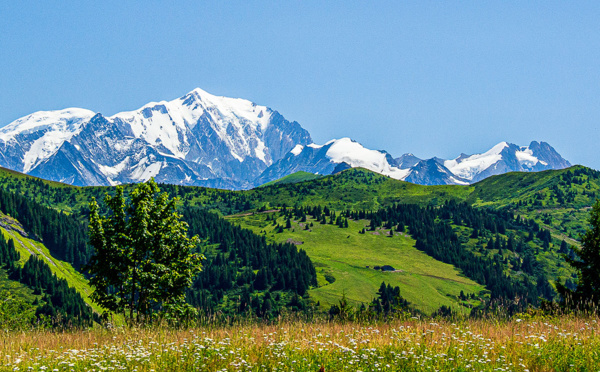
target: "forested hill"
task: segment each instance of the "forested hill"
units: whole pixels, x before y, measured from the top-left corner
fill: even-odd
[[[587,225],[587,210],[600,194],[600,172],[581,166],[575,166],[567,169],[530,173],[510,173],[491,177],[473,185],[465,186],[423,186],[400,181],[363,169],[349,169],[334,175],[296,183],[281,183],[246,191],[233,191],[196,187],[185,187],[173,185],[161,185],[162,189],[171,195],[179,197],[181,207],[199,206],[226,215],[255,210],[265,210],[276,207],[300,205],[325,205],[334,210],[359,209],[374,211],[398,203],[425,205],[440,205],[449,200],[466,203],[478,208],[505,209],[535,221],[549,230],[553,237],[574,244]],[[0,168],[0,189],[24,196],[26,199],[85,219],[88,203],[92,196],[101,201],[105,194],[114,192],[112,187],[88,187],[80,188],[43,180]]]
[[[191,304],[210,313],[217,311],[231,313],[243,313],[251,309],[254,314],[266,318],[276,317],[286,304],[299,309],[304,309],[307,305],[300,297],[305,295],[309,288],[317,286],[315,267],[304,251],[289,243],[268,243],[265,238],[254,234],[249,230],[243,229],[205,210],[196,207],[184,209],[183,218],[189,225],[189,233],[206,238],[212,246],[203,251],[207,258],[202,271],[188,292],[188,299]]]
[[[600,193],[600,172],[576,165],[568,169],[535,173],[511,173],[493,177],[470,186],[422,186],[399,181],[362,169],[350,169],[334,175],[295,183],[278,183],[247,191],[232,191],[195,187],[161,185],[162,190],[180,198],[179,206],[190,226],[190,232],[209,238],[203,250],[207,257],[204,271],[188,294],[189,301],[209,312],[218,311],[224,313],[248,312],[265,317],[275,316],[283,307],[302,309],[309,305],[301,296],[317,284],[315,271],[308,254],[292,244],[281,244],[270,238],[254,234],[218,217],[224,215],[285,210],[286,207],[327,209],[357,221],[364,219],[398,229],[404,224],[420,250],[436,259],[453,265],[475,281],[488,287],[496,298],[524,295],[552,297],[552,288],[548,288],[549,279],[569,280],[571,273],[565,267],[561,255],[570,253],[569,245],[578,244],[576,239],[586,226],[587,209]],[[91,253],[86,244],[86,226],[87,206],[92,197],[102,200],[105,193],[114,193],[113,187],[75,187],[42,180],[10,171],[0,170],[0,211],[17,219],[32,239],[44,244],[53,257],[80,267],[86,262]],[[480,214],[468,225],[464,219],[447,218],[439,214],[452,206],[457,209],[452,213]],[[401,222],[392,213],[400,205],[413,205],[415,217]],[[503,231],[473,221],[485,221],[494,215],[502,220]],[[437,238],[459,243],[452,254],[435,242]],[[484,271],[489,275],[496,275],[496,279],[480,276]],[[510,278],[505,283],[498,279],[505,274]],[[7,263],[4,270],[13,271]]]
[[[190,186],[160,185],[172,196],[181,196],[183,205],[204,206],[219,210],[225,214],[256,208],[266,203],[273,205],[316,204],[327,204],[337,209],[355,208],[372,210],[399,202],[424,205],[439,205],[446,200],[464,201],[475,206],[505,207],[556,208],[569,207],[578,208],[589,206],[600,194],[600,172],[581,166],[574,166],[566,169],[527,173],[515,172],[491,177],[470,186],[424,186],[396,180],[361,168],[349,169],[334,175],[311,179],[305,175],[293,181],[285,180],[247,191],[232,191]],[[65,212],[82,210],[92,196],[101,199],[106,192],[111,192],[112,187],[76,187],[37,178],[6,169],[0,167],[0,189],[26,196],[30,200]]]
[[[85,207],[81,208],[76,203],[88,199],[105,190],[98,188],[85,190],[48,183],[42,180],[17,175],[7,189],[0,189],[0,287],[15,286],[10,282],[16,282],[28,289],[23,292],[32,322],[49,319],[52,323],[57,316],[61,324],[87,325],[99,315],[92,313],[92,307],[84,301],[81,283],[64,274],[64,265],[82,270],[92,254],[87,242],[87,229]],[[303,310],[308,306],[302,297],[311,286],[316,286],[315,270],[308,256],[293,244],[270,244],[265,240],[222,219],[216,214],[197,207],[182,207],[184,216],[190,226],[190,234],[198,234],[206,239],[201,251],[207,258],[204,262],[204,269],[188,292],[188,301],[208,314],[220,314],[227,316],[242,313],[247,313],[269,318],[278,316],[283,308]],[[38,203],[40,195],[50,195],[61,203],[55,205],[60,209],[63,204],[76,206],[67,213]]]

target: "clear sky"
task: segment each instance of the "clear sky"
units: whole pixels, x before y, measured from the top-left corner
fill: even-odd
[[[386,150],[396,157],[409,151],[422,158],[437,156],[451,159],[462,153],[483,152],[502,140],[526,146],[533,140],[547,141],[568,160],[600,170],[600,2],[416,1],[302,1],[175,1],[111,1],[89,2],[71,1],[0,1],[0,127],[33,111],[80,107],[111,115],[121,111],[136,109],[148,102],[174,99],[197,87],[217,95],[245,98],[272,108],[309,130],[315,142],[322,143],[334,138],[351,137],[369,148]]]

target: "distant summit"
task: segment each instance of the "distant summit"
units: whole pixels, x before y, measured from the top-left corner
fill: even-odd
[[[448,184],[465,185],[476,182],[493,175],[516,171],[526,172],[565,168],[572,165],[562,157],[546,142],[532,142],[527,148],[502,142],[483,154],[463,155],[451,160],[436,158],[422,160],[412,154],[405,154],[395,160],[387,152],[366,149],[358,143],[348,138],[331,141],[323,145],[298,146],[280,160],[265,170],[259,178],[259,182],[268,182],[298,171],[303,171],[318,174],[332,174],[337,169],[341,170],[351,167],[361,167],[401,180],[424,185],[444,185]]]
[[[311,143],[310,134],[297,123],[288,121],[277,112],[246,100],[214,96],[200,89],[196,89],[182,97],[168,102],[150,103],[137,110],[106,117],[84,109],[72,109],[35,113],[17,120],[0,130],[0,165],[37,176],[76,185],[111,185],[130,182],[140,182],[155,176],[157,181],[185,185],[200,185],[230,188],[252,188],[254,179],[268,167],[299,144],[304,145]]]
[[[454,159],[421,159],[409,153],[395,159],[385,151],[368,149],[349,138],[332,140],[322,145],[313,144],[310,134],[296,122],[288,121],[276,111],[243,99],[214,96],[198,88],[175,100],[149,103],[137,110],[119,113],[110,117],[80,108],[37,112],[19,119],[0,129],[0,166],[47,179],[81,186],[106,185],[145,181],[153,177],[159,182],[184,185],[195,185],[233,189],[241,189],[255,187],[300,171],[323,175],[339,172],[347,168],[362,167],[401,180],[426,185],[455,184],[469,184],[493,175],[514,171],[537,171],[569,167],[570,163],[545,142],[532,142],[528,147],[502,142],[483,154],[462,155]]]
[[[563,158],[547,143],[533,141],[528,147],[520,147],[514,144],[510,144],[506,142],[501,142],[488,151],[482,154],[476,154],[468,156],[464,154],[455,159],[443,161],[443,165],[447,168],[455,175],[471,182],[476,182],[493,175],[514,171],[520,171],[524,172],[539,171],[550,169],[560,169],[572,166],[569,162]]]

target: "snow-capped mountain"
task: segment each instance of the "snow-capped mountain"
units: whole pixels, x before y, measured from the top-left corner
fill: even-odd
[[[394,159],[386,152],[368,149],[349,138],[332,140],[323,145],[310,144],[305,146],[299,144],[281,159],[265,170],[256,183],[261,184],[278,179],[286,175],[301,171],[325,175],[335,173],[348,168],[362,167],[397,179],[402,179],[408,174],[408,170],[403,170],[396,167]]]
[[[400,180],[427,185],[454,184],[469,184],[490,176],[511,171],[535,171],[564,168],[570,166],[548,143],[535,141],[525,148],[503,141],[485,153],[470,155],[462,154],[455,159],[447,160],[436,158],[423,160],[410,153],[395,159],[385,151],[368,149],[349,138],[334,139],[321,146],[313,143],[310,134],[296,122],[287,121],[278,112],[243,99],[214,96],[200,89],[196,89],[176,100],[150,103],[137,110],[124,112],[108,117],[84,109],[72,108],[62,110],[37,112],[19,119],[0,129],[0,166],[48,179],[78,185],[109,185],[144,181],[153,177],[159,182],[187,185],[198,185],[234,189],[255,187],[298,171],[304,171],[326,175],[352,167],[362,167]]]
[[[424,185],[466,185],[470,183],[467,180],[455,175],[435,158],[426,160],[422,160],[410,168],[407,176],[403,178],[404,181]]]
[[[458,158],[450,160],[441,160],[442,164],[455,175],[464,179],[471,183],[479,181],[490,176],[513,171],[520,171],[525,172],[538,171],[550,169],[560,169],[572,166],[569,162],[561,157],[548,143],[532,141],[530,146],[522,147],[505,142],[501,142],[485,153],[470,155],[461,154]]]
[[[246,100],[214,96],[200,89],[196,89],[182,97],[168,102],[150,103],[137,110],[106,117],[83,109],[69,109],[31,114],[0,129],[0,166],[45,178],[77,185],[110,185],[128,182],[139,182],[154,177],[160,182],[233,188],[251,187],[255,178],[297,145],[311,144],[310,134],[296,122],[289,122],[277,112]]]
[[[63,143],[70,140],[80,129],[82,124],[94,116],[94,112],[76,107],[57,111],[40,111],[21,118],[0,129],[0,165],[26,173],[30,172],[34,168],[42,161],[53,155]]]
[[[366,148],[359,143],[348,138],[329,141],[324,145],[311,144],[306,146],[298,145],[280,160],[265,170],[257,180],[257,184],[262,184],[296,172],[302,171],[326,175],[335,173],[350,168],[361,167],[400,180],[426,185],[451,184],[468,184],[469,182],[453,174],[435,159],[421,160],[410,154],[405,154],[401,158],[395,159],[385,151],[371,150]]]
[[[419,158],[415,156],[411,153],[406,153],[401,156],[401,157],[394,159],[395,161],[395,165],[399,167],[401,169],[408,169],[418,164],[422,159]]]
[[[369,150],[347,137],[321,145],[311,144],[306,146],[298,145],[280,160],[265,170],[257,180],[257,184],[265,183],[298,171],[305,171],[318,174],[331,174],[352,167],[361,167],[404,181],[425,185],[465,185],[476,182],[492,175],[515,171],[537,171],[569,167],[570,163],[564,159],[547,143],[532,142],[528,147],[522,147],[502,142],[483,154],[467,155],[462,153],[457,159],[447,160],[436,158],[422,160],[412,154],[405,154],[395,159],[385,151]]]

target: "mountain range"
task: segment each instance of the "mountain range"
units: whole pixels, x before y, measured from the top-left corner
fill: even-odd
[[[477,182],[490,176],[513,171],[536,171],[567,168],[571,165],[547,143],[532,141],[528,147],[502,142],[485,153],[472,155],[462,154],[457,158],[448,160],[437,158],[421,159],[409,153],[396,158],[384,151],[368,149],[349,138],[332,140],[322,145],[314,144],[308,131],[295,121],[290,122],[275,110],[241,99],[214,96],[200,89],[196,89],[173,101],[152,102],[135,111],[123,112],[109,117],[81,108],[36,112],[15,121],[0,129],[0,166],[43,178],[80,186],[109,185],[144,181],[152,177],[163,183],[237,189],[252,188],[299,171],[327,175],[349,168],[362,167],[401,180],[423,185],[466,184]]]

